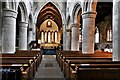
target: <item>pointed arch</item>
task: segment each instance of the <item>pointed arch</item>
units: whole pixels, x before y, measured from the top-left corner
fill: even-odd
[[[67,27],[69,25],[70,21],[70,15],[68,15],[66,22],[67,20]]]
[[[29,23],[29,28],[33,28],[33,17],[31,13],[29,16],[28,25]]]
[[[17,12],[19,7],[20,10],[21,12],[21,21],[23,21],[27,22],[28,20],[28,14],[26,6],[24,2],[20,1],[18,6],[17,7]]]
[[[62,27],[62,20],[61,15],[59,11],[56,7],[55,5],[50,2],[48,2],[41,10],[39,13],[37,20],[37,27],[39,28],[40,25],[47,19],[51,19],[52,20],[58,25],[59,29]]]
[[[61,16],[61,18],[63,22],[62,21],[61,25],[66,23],[64,22],[65,20],[65,16],[63,12],[61,11],[63,10],[58,7],[60,5],[56,2],[44,2],[42,3],[39,4],[41,5],[37,4],[38,5],[35,9],[34,13],[33,13],[35,18],[35,22],[37,22],[37,18],[39,14],[39,13],[43,8],[43,7],[49,3],[53,4],[57,9]],[[51,12],[51,14],[52,14],[52,13]]]
[[[76,21],[79,13],[80,15],[78,16],[81,16],[82,12],[82,8],[80,2],[76,2],[73,9],[72,14],[72,21],[73,23],[77,23],[77,21]]]

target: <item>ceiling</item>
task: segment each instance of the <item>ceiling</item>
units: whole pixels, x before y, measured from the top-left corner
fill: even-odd
[[[58,25],[59,29],[62,27],[62,21],[61,16],[58,10],[55,6],[54,4],[53,6],[53,4],[49,2],[49,3],[45,5],[39,13],[39,15],[37,21],[37,25],[38,29],[40,26],[45,20],[50,19],[52,20]]]

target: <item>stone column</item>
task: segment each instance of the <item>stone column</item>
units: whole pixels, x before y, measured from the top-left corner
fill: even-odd
[[[0,0],[0,54],[2,50],[1,51],[2,45],[2,2]]]
[[[79,24],[75,23],[74,23],[70,26],[72,26],[72,32],[71,36],[72,34],[71,41],[71,50],[75,51],[79,50]]]
[[[36,22],[33,26],[33,39],[35,42],[36,38]]]
[[[66,40],[66,50],[70,50],[71,48],[71,29],[67,29],[67,33]]]
[[[52,32],[52,40],[51,38],[53,44],[55,42],[54,39],[54,32]]]
[[[52,44],[52,32],[50,32],[50,38]]]
[[[16,22],[17,12],[11,9],[12,10],[8,9],[3,9],[3,30],[2,34],[3,32],[2,37],[2,53],[14,53],[15,51],[16,36]]]
[[[45,43],[49,42],[48,41],[48,39],[47,36],[48,38],[47,32],[46,30],[45,33]]]
[[[120,0],[118,2],[116,1],[113,2],[113,29],[112,27],[113,31],[113,61],[120,61],[120,5],[119,7],[120,3]]]
[[[27,31],[28,23],[24,22],[19,22],[19,50],[27,50]]]
[[[82,53],[85,54],[94,54],[94,38],[95,24],[96,12],[86,12],[82,14],[83,22],[83,27],[82,40]]]
[[[67,25],[63,24],[63,44],[62,42],[63,46],[63,50],[66,50],[66,26]]]
[[[49,30],[47,34],[48,34],[48,43],[51,43],[51,32]]]
[[[58,42],[60,45],[61,36],[60,32],[58,32]]]
[[[33,39],[33,35],[32,28],[28,28],[28,46],[29,44]]]

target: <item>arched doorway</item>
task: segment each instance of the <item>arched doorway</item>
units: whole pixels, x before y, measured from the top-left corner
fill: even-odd
[[[45,49],[49,50],[48,49],[50,50],[55,49],[53,50],[60,49],[61,49],[62,42],[61,44],[62,36],[62,20],[61,15],[58,9],[53,3],[50,2],[46,4],[40,11],[37,19],[37,25],[36,23],[37,28],[36,26],[37,31],[37,35],[36,40],[38,40],[40,43],[39,42],[40,48],[45,50]]]

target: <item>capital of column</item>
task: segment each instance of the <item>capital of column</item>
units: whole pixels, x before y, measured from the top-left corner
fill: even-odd
[[[77,23],[73,23],[72,22],[71,27],[79,27],[81,25]]]
[[[97,12],[93,12],[89,11],[91,12],[84,12],[82,15],[82,17],[83,19],[88,18],[96,18]]]
[[[27,28],[28,26],[28,24],[29,23],[25,22],[20,21],[19,24],[19,26]]]
[[[18,12],[12,9],[5,9],[7,8],[3,9],[3,16],[6,17],[10,17],[17,18],[17,16]]]

